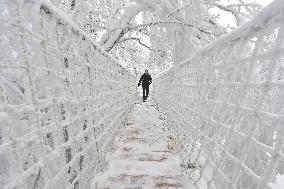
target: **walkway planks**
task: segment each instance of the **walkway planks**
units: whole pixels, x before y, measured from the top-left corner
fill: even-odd
[[[102,175],[97,175],[93,183],[93,189],[172,189],[183,188],[187,189],[194,188],[190,183],[186,176],[183,175],[179,165],[179,158],[169,152],[169,134],[167,130],[163,125],[163,121],[159,119],[159,114],[152,100],[147,101],[149,102],[142,102],[135,105],[133,113],[127,127],[121,130],[118,134],[116,140],[116,150],[108,155],[106,160],[108,164],[107,169]]]

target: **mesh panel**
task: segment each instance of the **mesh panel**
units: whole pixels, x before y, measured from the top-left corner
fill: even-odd
[[[99,47],[63,13],[51,4],[34,1],[16,0],[5,0],[0,2],[0,29],[1,33],[0,54],[0,182],[0,188],[90,188],[90,181],[95,173],[104,170],[104,156],[112,147],[112,142],[115,131],[125,124],[134,102],[136,94],[136,89],[133,76],[120,66]]]
[[[201,51],[190,60],[174,67],[155,81],[155,97],[158,103],[167,116],[168,126],[172,132],[178,151],[183,159],[185,167],[192,167],[187,172],[195,181],[200,188],[263,188],[270,187],[266,184],[274,181],[277,174],[283,174],[283,170],[284,104],[284,43],[283,1],[275,1],[252,20],[242,27],[216,41],[210,46]]]

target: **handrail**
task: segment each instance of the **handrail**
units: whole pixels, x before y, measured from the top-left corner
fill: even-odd
[[[103,170],[105,166],[103,157],[112,147],[112,141],[118,129],[126,123],[137,96],[135,80],[134,76],[124,68],[106,52],[85,32],[81,29],[62,11],[47,0],[32,0],[28,1],[20,0],[2,0],[0,4],[1,9],[0,14],[0,36],[1,40],[0,47],[0,137],[0,187],[5,189],[18,188],[28,189],[33,188],[50,188],[54,189],[71,188],[91,188],[92,175]]]
[[[155,98],[167,118],[168,126],[171,131],[176,144],[176,148],[183,160],[189,176],[194,179],[196,186],[200,188],[247,188],[260,189],[277,185],[278,178],[283,174],[284,160],[283,148],[284,132],[283,128],[284,122],[283,95],[284,88],[283,65],[284,55],[283,49],[284,43],[284,0],[275,0],[252,19],[241,27],[222,37],[200,51],[192,58],[177,65],[157,79],[154,83]]]

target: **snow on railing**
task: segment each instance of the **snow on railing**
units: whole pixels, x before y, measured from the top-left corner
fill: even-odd
[[[188,61],[174,67],[155,81],[155,98],[167,117],[168,126],[172,133],[177,149],[180,153],[188,173],[192,177],[199,188],[214,188],[218,189],[231,188],[248,188],[255,189],[270,188],[277,177],[284,174],[284,156],[283,152],[284,122],[284,0],[276,0],[263,10],[253,19],[238,29],[219,39],[201,51]]]
[[[135,78],[119,65],[100,48],[92,40],[88,35],[81,30],[57,8],[48,1],[26,0],[1,0],[0,5],[0,117],[0,188],[50,188],[54,189],[73,188],[89,188],[90,181],[95,173],[104,169],[104,157],[106,152],[112,148],[112,139],[117,129],[125,124],[136,95]]]

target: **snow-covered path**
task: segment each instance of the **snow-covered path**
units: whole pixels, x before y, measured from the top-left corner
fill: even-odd
[[[114,152],[108,154],[106,158],[107,163],[107,170],[101,175],[97,175],[93,183],[93,188],[96,189],[163,189],[169,189],[184,188],[188,189],[193,188],[186,176],[184,176],[179,165],[179,158],[169,152],[169,134],[162,121],[155,105],[151,99],[147,102],[135,104],[133,113],[127,127],[123,129],[118,133],[115,144],[117,148]]]

